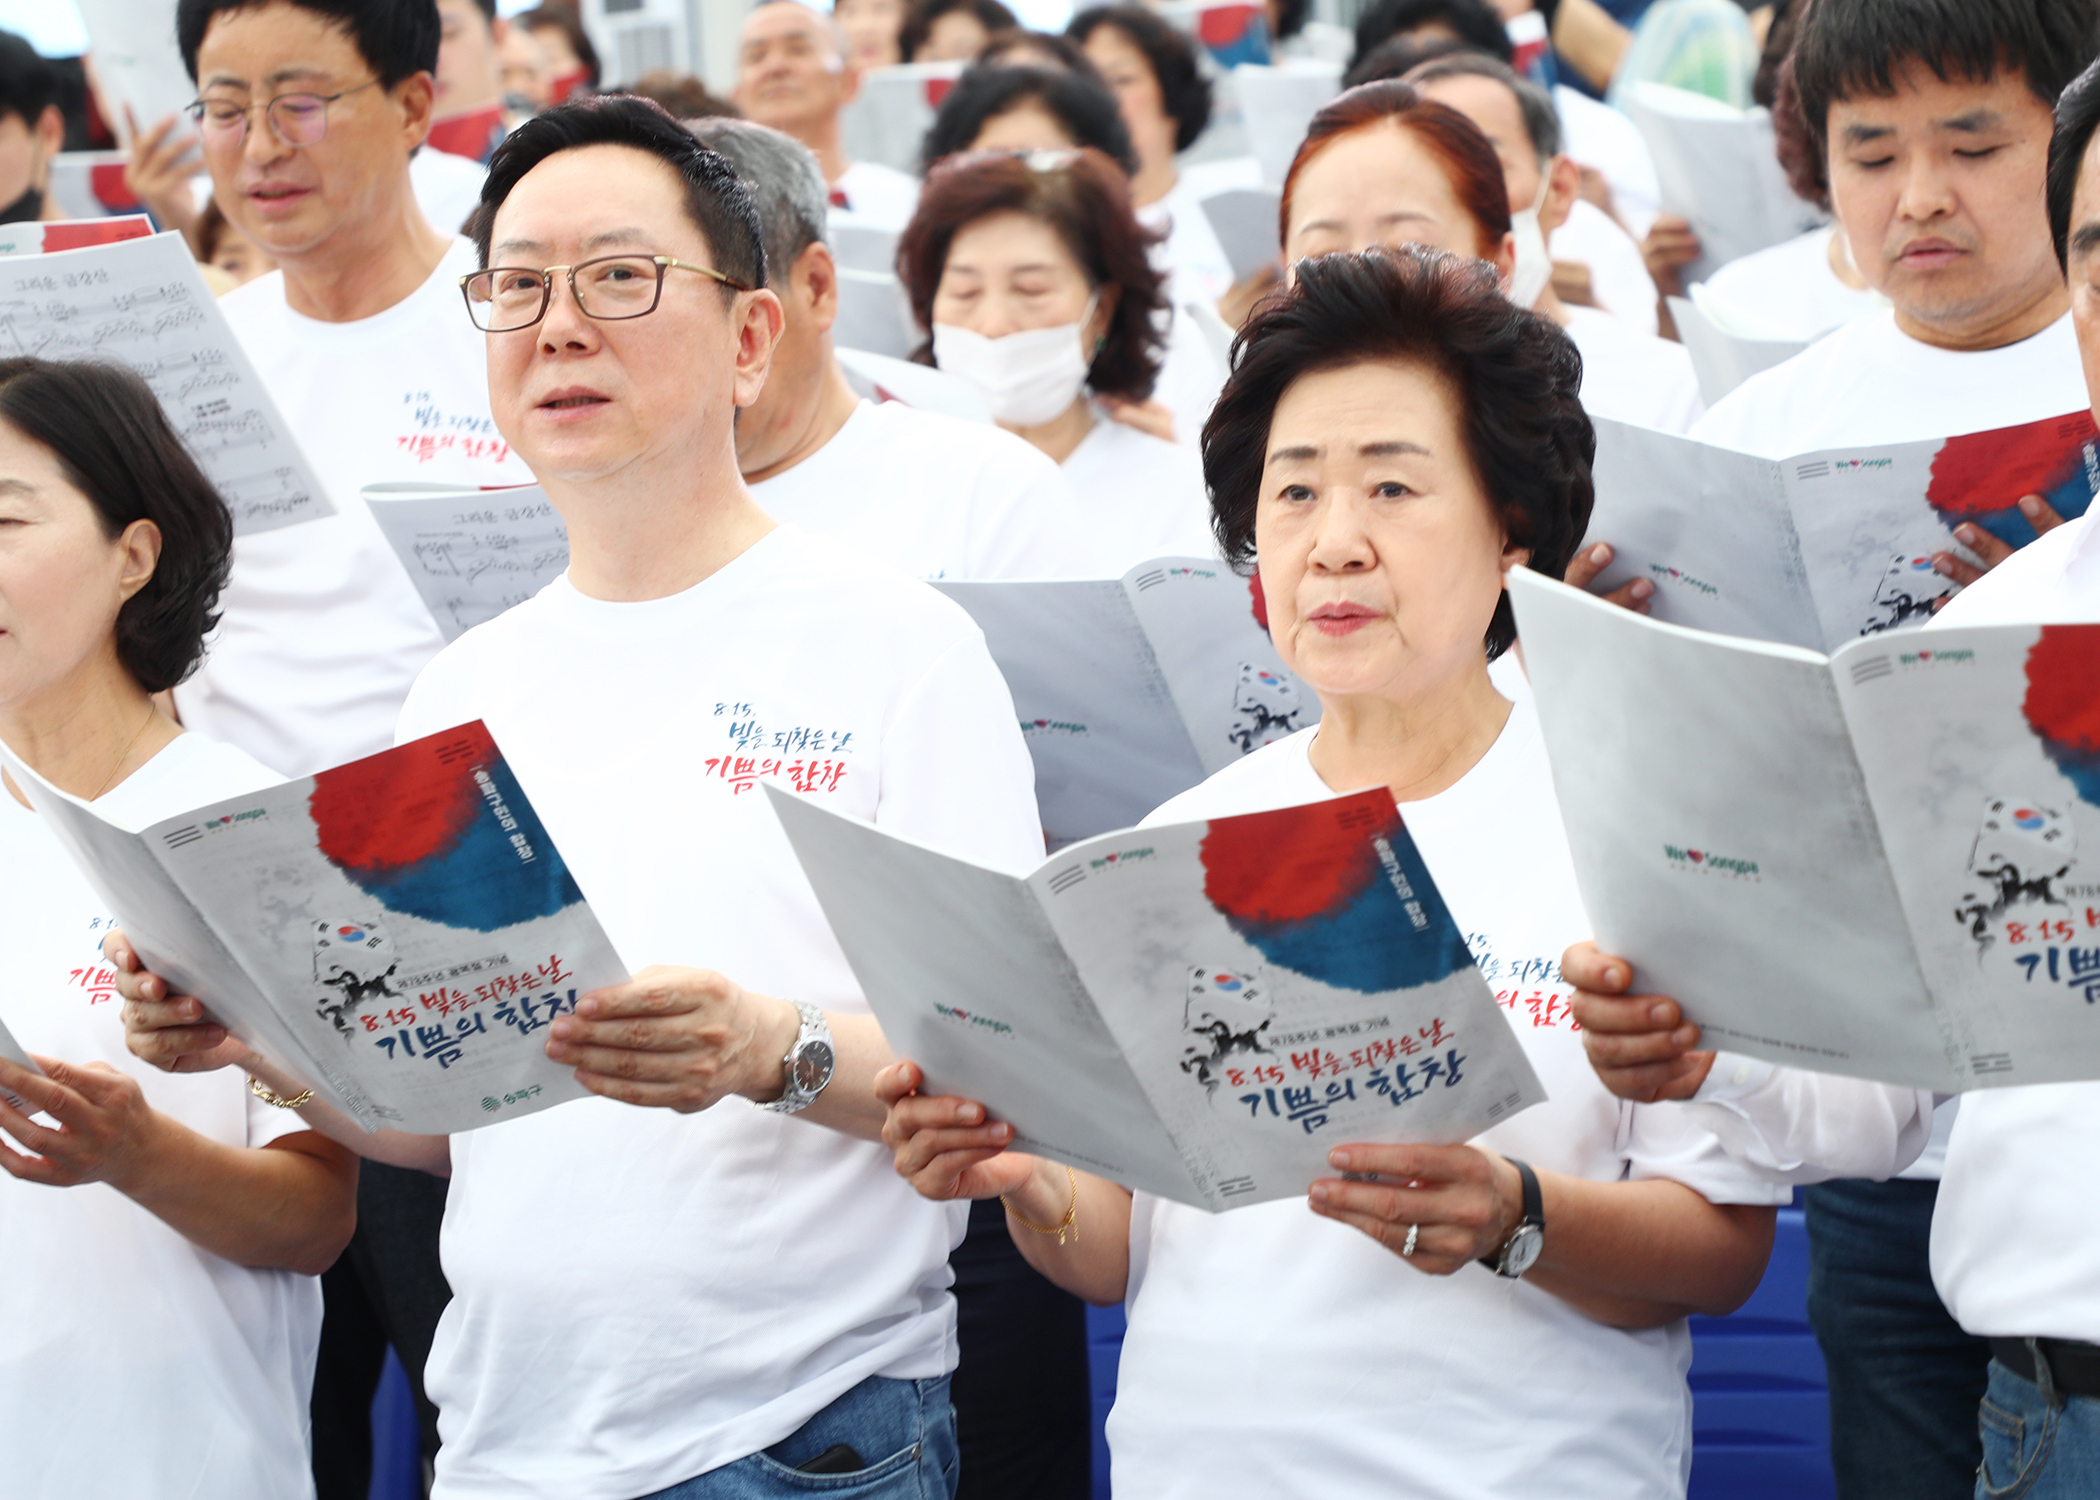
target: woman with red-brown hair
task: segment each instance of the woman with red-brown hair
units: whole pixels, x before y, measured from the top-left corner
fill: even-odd
[[[1487,136],[1466,116],[1395,80],[1363,84],[1332,101],[1315,116],[1286,179],[1281,206],[1281,232],[1286,265],[1313,254],[1415,243],[1483,259],[1494,266],[1509,298],[1562,326],[1583,357],[1582,403],[1591,415],[1670,431],[1685,432],[1704,410],[1690,361],[1682,347],[1639,332],[1598,310],[1566,307],[1551,288],[1551,261],[1534,226],[1522,234],[1512,218],[1502,164]]]
[[[1100,152],[1084,149],[1058,152],[977,152],[942,160],[928,173],[916,212],[900,243],[898,267],[918,320],[932,335],[917,356],[978,388],[999,425],[1023,437],[1060,464],[1077,501],[1062,569],[1077,577],[1113,577],[1152,557],[1215,554],[1197,452],[1109,418],[1100,402],[1144,403],[1151,396],[1162,358],[1162,277],[1148,259],[1154,237],[1134,218],[1125,174]]]

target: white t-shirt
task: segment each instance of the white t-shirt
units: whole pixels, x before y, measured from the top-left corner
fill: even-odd
[[[1565,222],[1551,234],[1549,247],[1553,260],[1579,262],[1589,267],[1592,290],[1601,309],[1620,319],[1634,332],[1656,337],[1659,326],[1659,294],[1638,246],[1618,223],[1587,200],[1577,198]]]
[[[666,599],[618,604],[582,596],[566,579],[451,644],[421,675],[400,717],[402,741],[478,717],[490,727],[625,963],[706,966],[759,993],[864,1013],[864,999],[758,782],[807,790],[832,808],[990,864],[1031,869],[1043,853],[1030,763],[1008,692],[975,625],[957,605],[845,544],[782,525],[696,587]],[[631,1500],[770,1446],[867,1376],[934,1378],[956,1363],[948,1254],[964,1230],[961,1206],[929,1204],[895,1174],[887,1149],[733,1099],[691,1116],[593,1098],[452,1138],[452,1179],[440,1245],[452,1295],[425,1373],[441,1412],[438,1496]]]
[[[1699,441],[1775,459],[1847,446],[1920,441],[2014,426],[2087,409],[2089,402],[2069,315],[2021,342],[1985,351],[1959,352],[1928,345],[1899,331],[1893,311],[1881,311],[1847,323],[1786,362],[1751,377],[1713,407],[1690,433]]]
[[[2100,1082],[1972,1091],[1964,1097],[1948,1148],[1932,1234],[1932,1267],[1939,1294],[1962,1327],[1978,1336],[2046,1336],[2100,1343],[2100,1268],[2091,1249],[2100,1231],[2100,1207],[2083,1175],[2100,1143]],[[2100,622],[2100,536],[2093,511],[2031,542],[1948,603],[1928,629],[2007,623]]]
[[[1693,366],[1684,346],[1636,331],[1614,316],[1594,309],[1570,306],[1566,331],[1583,357],[1583,375],[1579,398],[1590,415],[1681,434],[1691,430],[1705,410]]]
[[[846,216],[841,220],[893,232],[901,232],[909,223],[918,205],[920,179],[882,163],[862,160],[853,162],[831,186],[833,214]]]
[[[1596,168],[1605,177],[1612,190],[1614,207],[1634,235],[1644,238],[1660,211],[1661,191],[1652,156],[1639,130],[1625,114],[1562,83],[1554,87],[1553,96],[1562,127],[1564,152],[1578,163]]]
[[[863,401],[828,443],[792,468],[751,486],[752,495],[772,516],[812,531],[850,541],[867,554],[923,579],[1000,580],[1054,576],[1043,571],[1063,549],[1057,543],[1073,505],[1059,466],[1023,439],[995,427],[931,413],[896,402]]]
[[[1683,1495],[1690,1461],[1689,1335],[1684,1323],[1632,1333],[1604,1326],[1542,1289],[1471,1266],[1448,1278],[1423,1275],[1354,1229],[1314,1216],[1301,1200],[1275,1202],[1215,1215],[1140,1193],[1133,1202],[1127,1331],[1108,1434],[1116,1492],[1153,1500],[1238,1495],[1487,1500],[1492,1497],[1616,1500]],[[1681,1111],[1624,1104],[1600,1086],[1570,1020],[1558,955],[1588,932],[1534,711],[1519,703],[1490,752],[1452,789],[1402,808],[1409,831],[1550,1096],[1476,1141],[1541,1169],[1597,1180],[1672,1178],[1720,1202],[1770,1204],[1788,1196],[1737,1165]],[[1147,822],[1162,823],[1261,810],[1333,796],[1307,759],[1316,728],[1268,746],[1162,806]]]
[[[472,244],[457,239],[425,282],[405,300],[372,317],[345,323],[317,322],[288,308],[282,272],[274,272],[228,294],[219,304],[328,491],[337,515],[238,539],[220,621],[201,671],[175,692],[185,725],[239,746],[286,777],[306,775],[386,748],[410,682],[444,643],[440,632],[359,495],[366,483],[416,480],[474,485],[530,484],[533,476],[493,427],[488,397],[485,339],[469,318],[457,282],[477,265]]]
[[[1258,184],[1259,168],[1250,158],[1223,165],[1238,170],[1244,161],[1244,183],[1234,180],[1234,171],[1201,173],[1180,170],[1175,185],[1162,198],[1134,210],[1144,228],[1167,237],[1152,250],[1152,265],[1169,276],[1166,293],[1176,306],[1185,301],[1217,301],[1235,284],[1230,261],[1200,204],[1202,197],[1230,186]]]
[[[1116,578],[1143,561],[1165,556],[1216,556],[1217,544],[1210,530],[1210,511],[1198,450],[1183,443],[1169,443],[1098,413],[1094,427],[1061,465],[1070,495],[1073,523],[1066,532],[1057,576],[1072,578]]]
[[[1166,321],[1165,347],[1152,395],[1173,413],[1175,443],[1195,451],[1200,449],[1201,432],[1222,389],[1227,371],[1201,330],[1182,304],[1176,303]]]
[[[418,204],[431,224],[443,235],[461,235],[466,219],[479,207],[481,190],[486,178],[486,166],[466,157],[427,146],[417,151],[410,161],[411,184]]]
[[[307,1452],[308,1406],[322,1310],[317,1279],[285,1271],[249,1269],[210,1253],[112,1187],[97,1183],[62,1189],[0,1178],[0,1443],[9,1500],[75,1500],[82,1496],[183,1496],[299,1500],[314,1493]],[[26,1050],[78,1065],[104,1063],[138,1080],[148,1105],[216,1143],[252,1149],[309,1128],[297,1114],[255,1100],[238,1070],[171,1076],[135,1059],[126,1047],[114,972],[103,963],[99,944],[116,922],[43,820],[0,791],[0,934],[0,1017]],[[182,735],[96,803],[98,812],[135,830],[209,802],[279,783],[280,778],[237,750],[192,733]]]
[[[1739,258],[1719,268],[1705,283],[1707,295],[1739,312],[1743,324],[1768,326],[1776,337],[1812,341],[1836,327],[1889,305],[1871,289],[1855,289],[1842,282],[1830,265],[1829,253],[1836,226],[1823,226],[1798,237]]]

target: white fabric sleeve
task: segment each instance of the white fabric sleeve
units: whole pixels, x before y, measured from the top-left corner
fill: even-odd
[[[1693,1099],[1675,1107],[1715,1137],[1735,1160],[1771,1181],[1795,1186],[1846,1178],[1889,1179],[1916,1160],[1930,1139],[1934,1099],[1930,1092],[1852,1078],[1808,1072],[1719,1052],[1707,1079]]]
[[[1017,875],[1032,873],[1046,855],[1034,790],[1034,770],[1007,686],[974,624],[896,703],[882,743],[877,826]]]
[[[1790,1202],[1793,1188],[1739,1160],[1703,1122],[1680,1106],[1622,1104],[1619,1149],[1626,1161],[1627,1181],[1669,1180],[1681,1183],[1715,1204],[1777,1206]]]
[[[985,458],[972,489],[968,549],[971,581],[1031,580],[1071,576],[1064,566],[1064,534],[1070,526],[1074,505],[1064,474],[1054,462],[1019,438],[1011,438],[1013,452],[1003,444]]]

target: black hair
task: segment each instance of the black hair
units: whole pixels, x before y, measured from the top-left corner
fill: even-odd
[[[1069,24],[1065,34],[1082,45],[1102,26],[1111,26],[1145,56],[1159,88],[1165,112],[1176,121],[1175,151],[1184,151],[1194,144],[1210,123],[1213,102],[1211,82],[1201,72],[1195,44],[1183,33],[1142,4],[1098,5],[1080,12]]]
[[[1011,29],[994,33],[971,61],[975,67],[1011,66],[1058,67],[1099,80],[1099,71],[1077,43],[1065,34],[1021,29]]]
[[[1382,42],[1397,35],[1435,22],[1448,26],[1461,40],[1507,63],[1515,53],[1504,23],[1487,0],[1379,0],[1357,20],[1351,70]]]
[[[928,41],[935,22],[949,13],[967,12],[973,15],[989,34],[1019,28],[1020,22],[1014,13],[998,0],[913,0],[899,31],[899,56],[907,63],[915,60],[915,55]]]
[[[62,81],[56,69],[23,38],[11,32],[0,31],[0,117],[15,114],[32,133],[46,109],[60,103]]]
[[[1276,18],[1274,39],[1280,41],[1298,34],[1304,27],[1310,17],[1311,0],[1276,0],[1274,7]]]
[[[2085,157],[2100,122],[2100,62],[2094,63],[2076,78],[2063,92],[2057,104],[2046,175],[2046,205],[2056,252],[2060,264],[2068,271],[2068,252],[2073,199]]]
[[[1560,154],[1563,146],[1561,125],[1553,98],[1545,88],[1515,72],[1512,66],[1470,48],[1424,62],[1406,76],[1406,81],[1417,87],[1447,78],[1480,77],[1499,84],[1509,91],[1519,108],[1520,117],[1542,174],[1549,170],[1552,159]]]
[[[1922,61],[1943,81],[1959,75],[1974,81],[1990,80],[2002,70],[2018,71],[2033,94],[2053,109],[2062,90],[2100,50],[2100,9],[2089,0],[1826,0],[1807,9],[1794,50],[1794,80],[1803,114],[1820,152],[1825,145],[1829,109],[1834,102],[1862,94],[1888,97],[1896,91],[1896,72],[1906,61]]]
[[[1360,57],[1344,74],[1342,85],[1344,91],[1366,83],[1401,79],[1425,64],[1455,56],[1489,56],[1470,43],[1445,37],[1410,35],[1396,35],[1388,38]]]
[[[1097,149],[1118,163],[1132,177],[1139,170],[1136,154],[1113,93],[1096,77],[1038,67],[995,66],[969,68],[945,96],[921,144],[922,172],[946,157],[970,149],[988,121],[1032,103],[1057,119],[1076,146]]]
[[[468,222],[483,267],[487,266],[494,216],[515,185],[538,164],[561,151],[602,144],[627,146],[647,152],[672,166],[684,181],[686,211],[706,241],[716,270],[751,289],[766,286],[767,272],[760,216],[734,168],[722,155],[706,147],[657,103],[631,95],[609,94],[572,100],[527,120],[502,141],[491,156],[479,206]]]
[[[1425,366],[1447,381],[1459,405],[1461,431],[1475,473],[1512,546],[1529,549],[1532,569],[1561,578],[1587,527],[1593,504],[1594,431],[1578,397],[1583,365],[1574,345],[1557,324],[1508,302],[1491,267],[1471,258],[1408,245],[1302,259],[1293,286],[1263,301],[1234,341],[1231,372],[1202,432],[1202,455],[1215,532],[1225,557],[1242,569],[1255,561],[1255,522],[1272,418],[1287,389],[1306,375],[1368,362],[1404,361]],[[1498,603],[1484,642],[1489,660],[1500,655],[1515,639],[1514,617],[1506,593]]]
[[[27,357],[0,360],[0,420],[52,453],[68,480],[93,505],[105,535],[114,541],[132,523],[144,519],[157,525],[163,542],[153,577],[120,608],[114,628],[120,665],[149,693],[164,691],[187,679],[202,658],[205,638],[217,623],[216,605],[228,577],[233,537],[232,521],[223,500],[171,426],[157,397],[135,371],[112,363],[51,361]]]
[[[441,27],[434,0],[287,0],[291,4],[332,22],[348,37],[387,91],[418,72],[436,72]],[[175,19],[176,40],[192,82],[198,81],[197,56],[212,20],[222,13],[261,8],[270,0],[178,0]]]
[[[531,32],[546,30],[562,30],[571,50],[585,70],[589,87],[596,89],[601,78],[601,66],[595,47],[574,10],[560,4],[544,4],[513,16],[510,22]]]

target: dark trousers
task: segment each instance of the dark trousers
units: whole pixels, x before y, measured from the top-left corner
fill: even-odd
[[[962,1457],[958,1500],[1088,1500],[1091,1483],[1091,1406],[1083,1303],[1050,1284],[1022,1259],[1009,1234],[1002,1205],[994,1200],[972,1204],[968,1236],[951,1257],[959,1314],[960,1364],[951,1383]]]
[[[1837,1182],[1807,1188],[1803,1201],[1810,1246],[1808,1312],[1828,1370],[1831,1446],[1839,1500],[1971,1500],[1981,1457],[1978,1411],[1987,1384],[1989,1345],[1959,1328],[1936,1295],[1929,1268],[1929,1234],[1938,1185],[1935,1181]]]
[[[422,1172],[363,1162],[358,1193],[359,1224],[349,1247],[323,1278],[324,1316],[312,1403],[313,1465],[319,1500],[367,1500],[372,1463],[370,1414],[388,1343],[397,1350],[417,1402],[426,1468],[437,1452],[436,1410],[424,1393],[423,1375],[438,1320],[451,1296],[439,1263],[438,1236],[448,1184]]]

